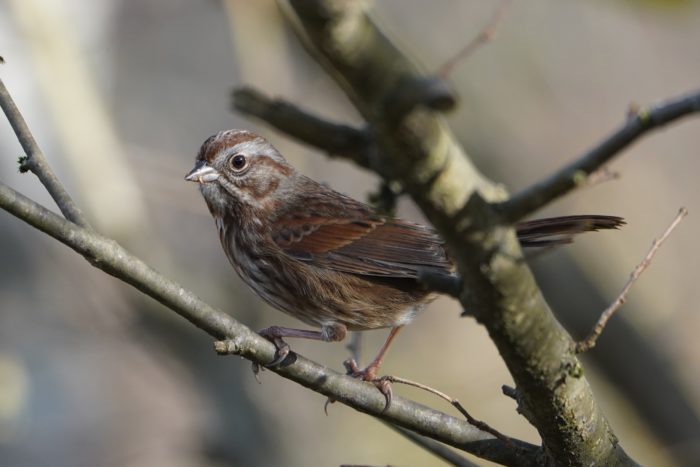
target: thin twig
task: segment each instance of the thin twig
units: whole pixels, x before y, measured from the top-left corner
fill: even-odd
[[[603,331],[608,321],[613,315],[625,302],[630,289],[640,276],[648,267],[657,251],[673,231],[688,213],[686,208],[682,207],[673,221],[659,238],[654,240],[650,249],[644,259],[635,268],[630,275],[628,280],[614,302],[602,313],[593,329],[585,339],[577,343],[575,349],[577,353],[581,353],[591,349],[596,345],[597,340]]]
[[[516,222],[576,188],[587,184],[587,179],[604,165],[639,138],[653,130],[686,116],[700,112],[700,90],[695,92],[676,98],[646,109],[642,108],[638,109],[635,115],[627,118],[625,124],[593,148],[568,165],[547,178],[525,189],[508,200],[496,206],[501,212],[506,222]]]
[[[433,454],[451,465],[458,467],[478,467],[478,465],[463,457],[451,449],[444,445],[431,439],[399,427],[387,422],[382,422],[388,427],[410,440],[419,446]]]
[[[613,180],[616,180],[620,178],[620,173],[615,171],[610,170],[608,167],[601,167],[589,175],[586,179],[584,186],[586,187],[590,187]]]
[[[493,39],[504,17],[513,0],[503,0],[490,20],[482,30],[456,54],[442,65],[437,71],[437,75],[443,78],[447,78],[454,70],[458,64],[470,56],[479,48]]]
[[[90,229],[89,223],[56,176],[49,165],[20,112],[2,80],[0,78],[0,104],[18,139],[26,154],[26,158],[20,158],[20,172],[29,170],[34,173],[45,187],[65,217],[70,221],[82,227]]]
[[[436,389],[418,382],[390,375],[381,376],[381,379],[389,382],[403,384],[421,389],[437,396],[447,401],[457,409],[467,420],[470,424],[485,432],[489,433],[508,444],[512,444],[511,438],[501,433],[487,424],[471,416],[467,410],[462,405],[458,399],[450,397],[450,396]]]

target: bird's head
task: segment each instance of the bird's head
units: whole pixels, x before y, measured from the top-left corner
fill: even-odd
[[[234,129],[220,132],[208,138],[202,145],[196,158],[194,168],[185,176],[185,180],[199,183],[201,192],[213,216],[222,217],[227,213],[237,216],[237,210],[250,209],[257,211],[273,208],[276,203],[284,199],[284,193],[289,190],[297,172],[272,145],[262,137],[249,131]]]

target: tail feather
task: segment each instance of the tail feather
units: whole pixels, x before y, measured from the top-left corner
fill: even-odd
[[[522,247],[544,247],[571,243],[574,236],[580,233],[609,229],[616,229],[626,224],[624,219],[616,216],[594,215],[576,215],[572,216],[553,217],[522,222],[516,225],[516,231]]]

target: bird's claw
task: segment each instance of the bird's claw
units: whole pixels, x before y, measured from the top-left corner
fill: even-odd
[[[286,358],[290,354],[290,349],[289,345],[280,338],[272,340],[276,347],[275,355],[273,360],[265,366],[273,367],[281,364]]]
[[[273,367],[283,363],[291,351],[290,346],[280,337],[274,334],[274,331],[270,331],[270,328],[259,331],[259,334],[274,344],[276,349],[273,360],[269,363],[263,366],[256,362],[252,362],[252,370],[256,381],[260,384],[261,382],[258,374],[267,367]]]
[[[328,406],[336,402],[335,400],[329,397],[326,400],[325,404],[324,402],[324,412],[327,417],[328,415]]]
[[[255,379],[258,384],[262,384],[261,379],[260,381],[259,375],[260,371],[264,370],[264,369],[261,365],[256,362],[252,362],[251,368]]]
[[[344,365],[348,375],[361,380],[372,383],[382,394],[385,398],[385,406],[382,412],[386,412],[390,408],[393,398],[393,393],[391,385],[391,376],[376,377],[377,367],[371,365],[363,369],[360,369],[355,360],[351,358],[344,361]]]
[[[385,397],[385,406],[381,413],[385,412],[390,408],[393,398],[393,392],[390,380],[385,376],[383,377],[377,378],[374,380],[372,382]]]
[[[260,331],[259,334],[274,344],[276,348],[275,356],[271,362],[264,366],[273,367],[279,365],[286,359],[289,354],[291,350],[289,345],[280,337],[273,333],[275,332],[270,330],[273,328],[268,328]]]

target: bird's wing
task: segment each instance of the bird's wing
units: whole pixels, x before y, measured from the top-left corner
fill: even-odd
[[[311,200],[304,206],[303,213],[296,211],[280,215],[273,223],[272,236],[277,245],[287,254],[301,261],[307,262],[319,267],[365,276],[405,278],[417,278],[420,270],[424,269],[448,273],[454,268],[447,257],[442,241],[433,229],[417,224],[397,219],[392,219],[377,215],[367,206],[350,198],[334,194],[333,199],[322,202]]]
[[[433,228],[398,219],[393,219],[378,215],[368,206],[334,191],[323,188],[307,195],[303,195],[272,219],[272,238],[285,253],[296,259],[328,269],[366,276],[401,278],[417,278],[421,270],[450,274],[454,271],[454,265],[447,255],[444,243]],[[570,243],[576,234],[603,229],[615,229],[626,223],[623,219],[615,216],[581,215],[549,218],[515,224],[517,235],[523,247],[542,247]]]

